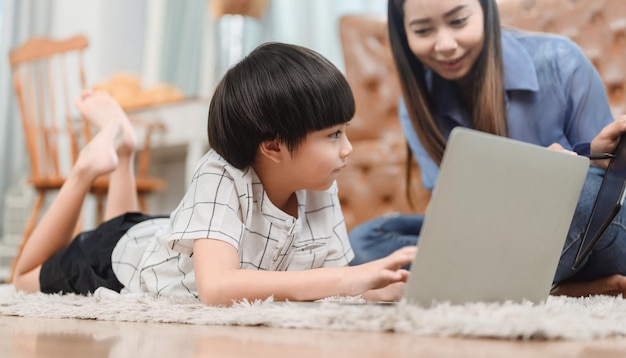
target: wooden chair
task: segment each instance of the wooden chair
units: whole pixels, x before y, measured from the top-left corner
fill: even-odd
[[[86,87],[83,54],[89,43],[85,36],[80,35],[58,41],[41,37],[30,39],[21,46],[10,51],[9,58],[12,70],[14,89],[19,105],[26,145],[31,165],[29,182],[38,194],[24,230],[23,238],[11,271],[12,278],[15,264],[36,224],[48,193],[59,190],[65,180],[65,176],[77,158],[79,150],[92,136],[90,125],[73,106],[74,101]],[[166,186],[162,179],[148,177],[150,161],[150,137],[154,129],[163,128],[157,123],[144,123],[145,133],[141,150],[138,156],[137,187],[141,211],[147,212],[145,196],[150,193],[161,190]],[[101,221],[104,210],[104,201],[108,188],[108,177],[102,177],[95,180],[90,192],[95,195],[97,203],[97,222]]]

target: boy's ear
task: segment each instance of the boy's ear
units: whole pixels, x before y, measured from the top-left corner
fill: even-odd
[[[280,141],[276,140],[270,141],[265,141],[261,143],[259,149],[261,154],[266,157],[272,161],[276,163],[280,163],[282,161],[282,157],[285,153],[286,149]]]

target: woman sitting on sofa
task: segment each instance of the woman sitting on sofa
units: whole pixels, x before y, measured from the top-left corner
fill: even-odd
[[[604,86],[596,70],[577,45],[565,37],[500,29],[496,0],[388,0],[388,25],[393,56],[397,66],[403,93],[399,108],[400,118],[411,153],[408,160],[416,159],[421,170],[423,185],[430,190],[434,188],[448,136],[454,127],[463,126],[559,150],[575,151],[581,154],[612,151],[625,127],[626,115],[613,122]],[[597,293],[608,294],[625,294],[626,288],[626,211],[620,212],[584,264],[577,270],[571,269],[608,161],[595,160],[590,168],[555,276],[553,294],[584,295]],[[400,247],[418,244],[423,215],[393,214],[358,225],[349,234],[355,257],[351,264],[367,262],[384,256]]]

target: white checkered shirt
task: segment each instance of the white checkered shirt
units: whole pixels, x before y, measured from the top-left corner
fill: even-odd
[[[267,197],[259,179],[252,169],[242,171],[232,166],[211,149],[202,159],[182,200],[169,218],[149,220],[133,226],[120,240],[112,254],[113,271],[125,287],[122,292],[148,292],[165,295],[197,295],[192,257],[194,240],[206,238],[218,239],[228,243],[238,250],[241,269],[277,271],[298,270],[326,267],[346,266],[353,257],[335,184],[325,191],[298,191],[299,214],[297,220],[274,206]]]

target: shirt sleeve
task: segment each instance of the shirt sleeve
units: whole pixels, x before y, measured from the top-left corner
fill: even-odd
[[[568,40],[564,40],[558,44],[556,62],[563,84],[564,93],[568,112],[565,132],[568,137],[568,141],[574,146],[584,143],[588,143],[607,125],[612,122],[613,118],[603,82],[599,74],[591,62],[576,44]]]
[[[579,142],[573,146],[572,151],[573,151],[580,155],[586,155],[590,154],[590,143],[588,142]]]
[[[193,248],[193,241],[197,239],[208,238],[221,240],[230,244],[239,250],[239,243],[244,231],[244,225],[238,214],[240,206],[236,189],[232,176],[220,162],[208,160],[201,164],[192,179],[191,183],[179,205],[171,215],[172,231],[168,241],[168,246],[176,251],[191,255]]]
[[[438,176],[439,170],[438,165],[434,162],[421,143],[413,126],[409,116],[403,99],[400,99],[398,110],[399,112],[399,118],[409,147],[419,166],[420,170],[423,187],[428,190],[432,190],[434,187]]]

